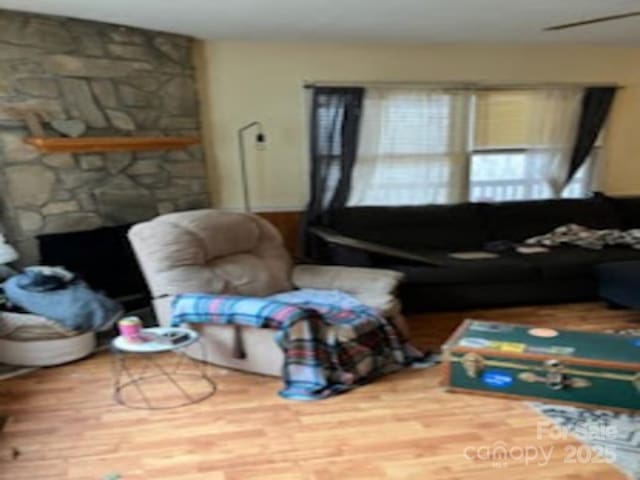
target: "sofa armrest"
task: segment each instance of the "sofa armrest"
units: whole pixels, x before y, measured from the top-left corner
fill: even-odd
[[[294,267],[292,277],[292,283],[298,288],[331,289],[353,294],[364,293],[371,293],[392,294],[396,289],[400,281],[404,278],[404,274],[391,270],[355,267],[307,265],[299,265]]]
[[[315,235],[328,243],[363,251],[371,254],[375,254],[397,259],[408,260],[434,266],[443,266],[442,262],[437,259],[427,255],[415,253],[402,249],[343,235],[333,230],[323,227],[311,227],[308,229],[311,234]]]

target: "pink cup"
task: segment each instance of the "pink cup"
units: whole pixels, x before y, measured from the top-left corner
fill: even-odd
[[[132,317],[126,317],[118,321],[118,329],[121,336],[126,340],[132,342],[139,342],[142,340],[141,336],[142,324],[141,320],[137,317],[130,316]]]

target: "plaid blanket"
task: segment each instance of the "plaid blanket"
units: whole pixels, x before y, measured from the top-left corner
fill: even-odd
[[[284,352],[283,378],[284,388],[278,393],[285,398],[303,400],[320,399],[352,389],[412,363],[420,355],[399,334],[393,325],[373,309],[362,305],[344,309],[321,303],[317,304],[306,302],[300,306],[263,298],[199,294],[184,294],[174,298],[172,324],[184,323],[236,324],[277,329],[275,340]]]

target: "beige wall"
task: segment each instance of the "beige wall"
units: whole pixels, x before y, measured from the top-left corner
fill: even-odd
[[[307,186],[306,99],[303,83],[311,81],[331,81],[358,82],[377,81],[410,82],[455,81],[497,83],[614,83],[624,86],[615,103],[606,140],[606,163],[602,180],[602,188],[611,193],[640,193],[640,48],[552,47],[532,47],[357,45],[206,42],[201,44],[200,59],[204,97],[204,125],[208,135],[210,179],[215,205],[231,209],[242,205],[235,130],[253,120],[263,121],[269,144],[264,151],[248,150],[251,190],[254,206],[263,210],[299,208],[305,204]]]

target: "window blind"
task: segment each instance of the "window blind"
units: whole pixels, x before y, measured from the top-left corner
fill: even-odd
[[[483,90],[476,93],[475,98],[474,133],[474,149],[523,148],[531,144],[529,119],[532,113],[534,98],[531,91],[519,90]]]

